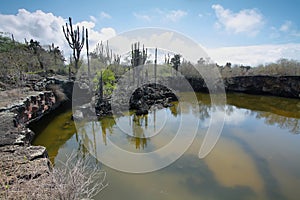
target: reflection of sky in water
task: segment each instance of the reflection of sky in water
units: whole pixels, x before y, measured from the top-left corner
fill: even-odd
[[[212,122],[209,121],[211,120],[210,118],[206,118],[202,124],[203,127],[209,127],[210,123],[213,125],[220,123],[221,123],[224,117],[224,108],[225,110],[225,124],[228,125],[240,125],[245,121],[248,114],[248,111],[244,109],[240,109],[234,108],[231,106],[225,106],[225,108],[223,107],[215,107],[214,109],[210,109],[210,114],[214,113],[215,115],[213,116],[215,116],[212,120]]]
[[[121,117],[116,120],[118,127],[123,133],[133,137],[146,138],[152,137],[158,134],[162,131],[163,127],[166,126],[167,119],[170,119],[170,115],[171,115],[170,111],[166,109],[164,109],[157,113],[157,116],[153,111],[148,114],[149,115],[143,116],[135,116],[137,115],[125,116]]]
[[[174,126],[181,114],[192,120],[200,117],[199,131],[196,139],[186,153],[173,164],[161,170],[151,173],[136,175],[121,173],[104,166],[102,167],[107,173],[107,178],[109,185],[96,199],[147,199],[177,200],[186,199],[190,200],[207,199],[296,199],[300,196],[300,153],[299,146],[300,140],[299,129],[300,109],[297,101],[279,98],[229,94],[224,128],[220,139],[214,149],[205,159],[199,160],[197,155],[210,120],[211,113],[215,112],[216,116],[212,123],[218,123],[222,116],[217,113],[226,108],[219,107],[213,108],[206,104],[208,96],[201,94],[199,98],[201,102],[200,111],[200,116],[193,112],[193,105],[184,108],[181,113],[169,115],[172,108],[167,109],[168,117],[174,118],[167,124],[163,134],[157,135],[147,139],[141,137],[138,144],[136,138],[117,132],[112,121],[107,118],[105,122],[94,122],[95,136],[100,143],[93,143],[93,134],[86,138],[79,134],[77,140],[75,134],[62,145],[58,146],[58,152],[57,159],[62,158],[66,151],[76,150],[84,151],[83,140],[89,140],[90,148],[98,148],[97,145],[105,145],[105,138],[108,137],[121,147],[130,151],[140,153],[154,150],[162,147],[171,140],[178,126]],[[106,136],[102,136],[104,123],[106,127]],[[87,127],[92,130],[92,124]],[[143,163],[136,163],[137,167]],[[155,114],[160,115],[160,110]],[[112,158],[116,159],[126,159],[124,158]],[[142,146],[144,141],[146,145]]]
[[[88,122],[84,124],[78,129],[86,148],[94,155],[97,155],[99,159],[109,166],[126,171],[129,170],[133,172],[146,172],[162,168],[176,160],[181,155],[182,155],[189,146],[197,132],[199,118],[188,109],[185,112],[173,114],[170,109],[160,109],[149,113],[148,118],[137,116],[134,114],[113,119],[115,123],[111,123],[107,128],[112,130],[112,134],[107,135],[107,131],[103,130],[103,126],[106,126],[100,122]],[[147,129],[149,124],[149,115],[153,115],[153,121],[155,118],[159,120],[167,115],[166,121],[162,123],[164,127],[156,127],[160,130],[159,134],[152,136],[154,137],[145,138],[145,129]],[[129,124],[128,129],[135,137],[129,136],[123,132],[125,125],[120,123]],[[128,145],[128,139],[131,143],[132,140],[136,142],[135,149],[133,145]],[[139,165],[134,164],[138,161]],[[147,124],[144,120],[148,120]],[[140,154],[145,152],[148,154]]]

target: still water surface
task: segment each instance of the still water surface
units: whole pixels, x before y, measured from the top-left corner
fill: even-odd
[[[71,117],[71,110],[66,110],[60,114],[41,121],[33,129],[39,133],[33,144],[46,146],[50,158],[54,164],[59,165],[58,160],[63,160],[65,154],[75,151],[88,154],[84,144],[88,144],[95,149],[102,147],[111,148],[107,144],[108,138],[121,148],[134,152],[150,152],[165,145],[172,139],[178,128],[180,117],[185,117],[192,121],[200,118],[199,129],[195,140],[187,152],[173,164],[159,171],[143,174],[131,174],[119,172],[103,165],[102,169],[106,171],[109,186],[94,199],[118,200],[122,199],[165,200],[236,199],[299,199],[300,191],[300,102],[296,99],[239,94],[227,94],[227,106],[210,106],[210,99],[208,94],[197,93],[200,113],[196,113],[195,105],[188,102],[181,108],[175,101],[173,107],[153,111],[143,117],[138,117],[131,113],[119,118],[106,117],[98,121],[87,122],[84,126],[88,133],[82,134],[83,129],[77,132]],[[210,117],[213,112],[220,112],[226,110],[225,124],[220,139],[211,153],[201,161],[198,157],[198,153],[210,121]],[[124,134],[116,125],[116,120],[130,129],[132,135]],[[155,132],[160,134],[150,135]],[[144,163],[136,163],[137,166]]]

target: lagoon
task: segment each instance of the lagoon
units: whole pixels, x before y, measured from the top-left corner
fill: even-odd
[[[165,200],[224,199],[297,199],[300,195],[300,103],[298,99],[292,99],[277,97],[252,95],[237,93],[227,94],[227,104],[220,106],[211,106],[209,94],[197,93],[199,112],[193,103],[186,100],[184,107],[174,101],[172,107],[152,110],[146,116],[137,116],[132,112],[120,117],[111,116],[102,118],[96,121],[88,121],[83,124],[82,129],[76,129],[75,124],[71,119],[72,113],[71,109],[60,110],[61,112],[43,119],[31,127],[37,134],[33,144],[46,146],[51,161],[57,167],[65,159],[65,155],[74,151],[81,155],[89,155],[89,150],[94,149],[92,154],[101,153],[100,150],[111,148],[108,140],[113,142],[123,149],[136,153],[147,153],[163,147],[171,141],[179,127],[180,121],[183,117],[191,122],[199,120],[197,135],[191,146],[180,158],[170,165],[157,171],[143,174],[135,174],[120,172],[98,162],[102,169],[107,173],[106,181],[109,185],[94,199],[116,200],[121,199]],[[198,158],[199,149],[202,143],[210,122],[210,115],[225,111],[225,123],[219,140],[211,152],[203,159]],[[123,124],[126,130],[120,128],[116,124]],[[144,163],[136,163],[138,167]],[[183,124],[184,127],[190,124]],[[127,132],[132,134],[123,134]]]

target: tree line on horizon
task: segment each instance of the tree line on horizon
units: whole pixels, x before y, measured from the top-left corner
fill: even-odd
[[[22,85],[27,76],[34,74],[45,76],[49,73],[67,75],[71,73],[76,74],[80,66],[85,73],[90,77],[92,82],[98,82],[93,80],[95,77],[100,78],[100,71],[107,70],[111,71],[114,76],[119,77],[133,67],[132,60],[136,59],[132,53],[131,58],[127,58],[127,64],[121,63],[121,56],[113,53],[108,44],[99,43],[93,51],[89,51],[88,46],[88,33],[82,26],[82,33],[80,37],[79,27],[73,29],[71,18],[69,18],[69,24],[62,28],[66,39],[73,51],[73,53],[67,61],[59,47],[53,44],[49,45],[41,45],[39,41],[31,39],[28,42],[25,38],[24,44],[15,40],[13,36],[9,37],[0,31],[0,88],[5,88],[5,86]],[[275,62],[255,67],[240,65],[234,65],[229,62],[222,66],[215,63],[209,63],[205,58],[200,58],[197,64],[206,65],[216,65],[222,77],[247,76],[265,75],[278,76],[300,76],[300,62],[296,60],[282,58]],[[194,64],[184,59],[182,55],[174,54],[171,59],[169,54],[165,59],[165,64],[169,66],[183,75],[188,77],[200,75],[195,70]],[[80,52],[84,45],[86,45],[87,51],[87,59],[84,60]],[[151,63],[146,55],[142,64]],[[165,71],[158,74],[168,74]]]

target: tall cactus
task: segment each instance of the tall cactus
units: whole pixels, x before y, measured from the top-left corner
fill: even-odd
[[[85,41],[84,32],[84,27],[82,27],[81,41],[80,39],[80,35],[79,26],[74,30],[73,29],[72,20],[70,16],[69,18],[69,26],[66,22],[65,28],[64,26],[62,26],[64,35],[70,47],[73,51],[73,57],[75,61],[75,69],[78,70],[78,65],[81,51],[84,45],[84,39]]]
[[[88,80],[90,91],[92,87],[91,82],[91,76],[90,65],[89,50],[88,35],[88,29],[86,29],[86,43],[87,57],[88,71]]]
[[[106,65],[112,64],[113,58],[113,53],[111,49],[109,49],[109,45],[107,40],[106,45],[101,41],[101,42],[97,44],[95,49],[93,53],[93,55],[99,59],[100,59],[100,62]]]
[[[131,54],[132,58],[131,57],[131,62],[133,69],[133,82],[135,82],[136,71],[135,68],[140,65],[144,65],[146,61],[147,57],[147,48],[145,49],[143,44],[143,47],[141,51],[140,49],[140,44],[139,42],[137,43],[132,44],[131,50]],[[137,74],[137,78],[138,76],[137,83],[139,85],[140,71],[138,67]]]
[[[170,54],[168,52],[167,56],[165,53],[165,64],[169,65],[170,63]]]
[[[175,54],[173,58],[171,59],[172,67],[175,69],[176,77],[179,69],[179,65],[180,67],[181,61],[180,62],[181,55],[179,54]]]
[[[144,65],[146,61],[147,57],[147,48],[145,49],[143,44],[143,48],[144,49],[140,50],[140,44],[139,42],[137,43],[132,44],[132,50],[131,52],[132,58],[131,62],[133,67],[136,67],[140,65]]]
[[[101,72],[99,82],[99,98],[100,102],[103,101],[103,74],[101,70]]]
[[[155,48],[155,55],[154,68],[154,73],[155,83],[155,88],[156,86],[157,81],[156,83],[157,79],[156,81],[157,78],[157,48]]]

